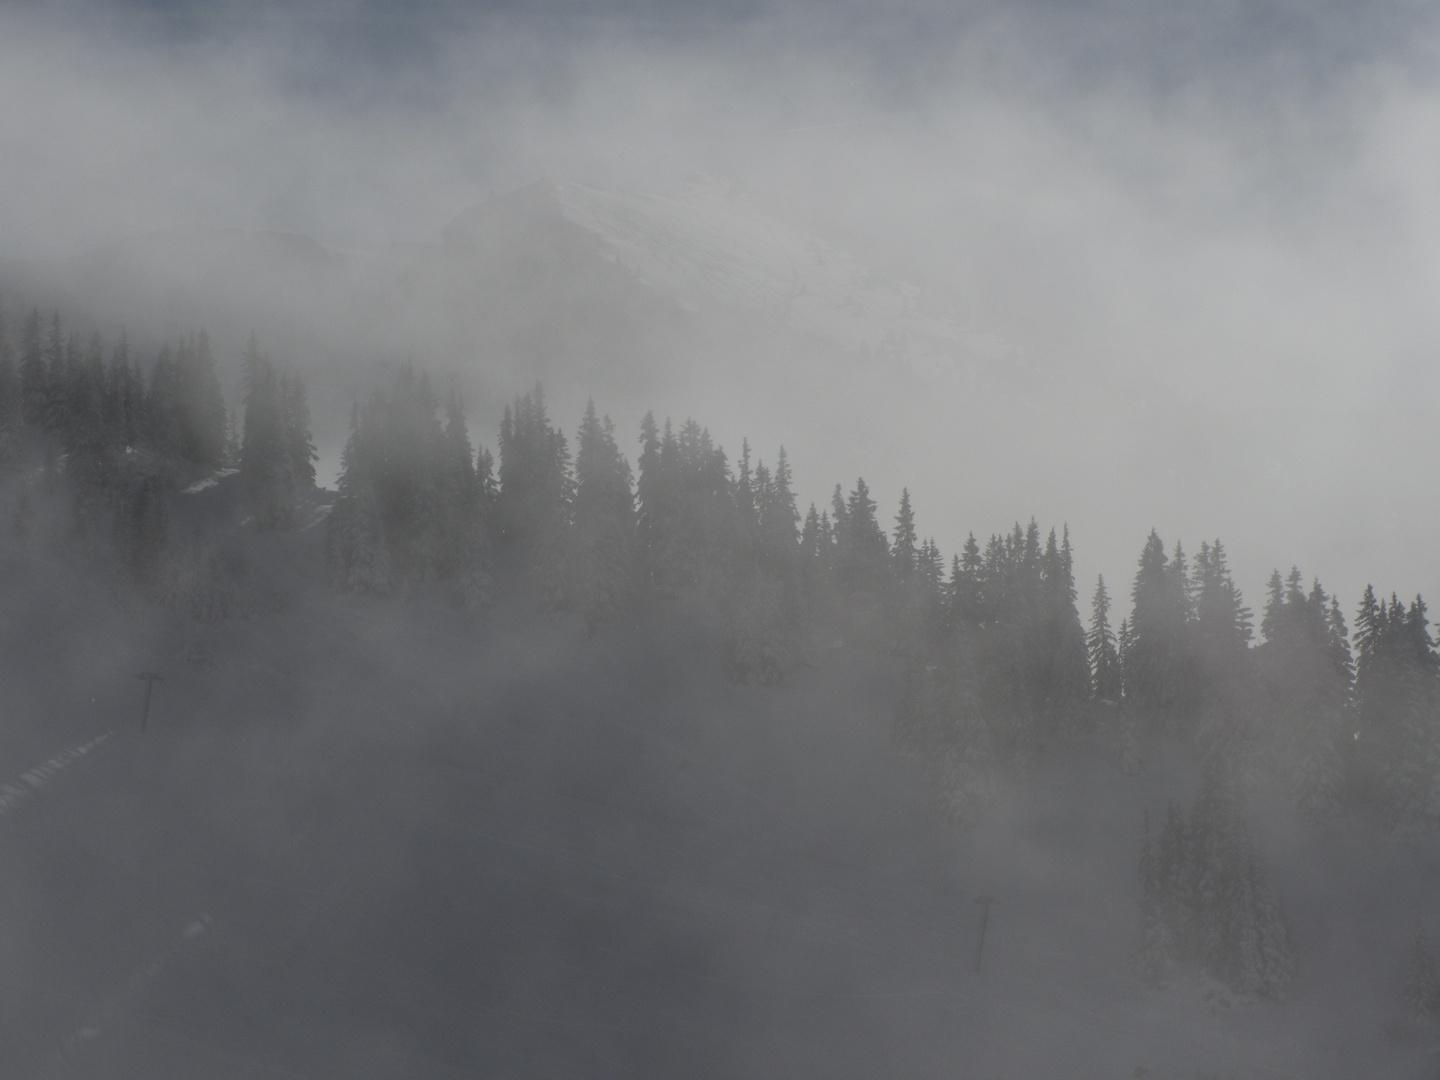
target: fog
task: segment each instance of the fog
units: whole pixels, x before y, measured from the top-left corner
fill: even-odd
[[[213,334],[227,405],[242,400],[241,357],[250,334],[308,381],[322,486],[336,486],[351,409],[411,361],[464,399],[472,436],[495,451],[503,406],[542,379],[556,425],[573,434],[588,398],[615,419],[620,446],[633,463],[643,414],[705,423],[735,462],[743,437],[768,462],[785,446],[803,510],[864,475],[888,530],[904,487],[944,556],[1021,521],[1070,528],[1081,607],[1102,572],[1122,609],[1149,530],[1190,550],[1221,537],[1238,585],[1257,612],[1272,569],[1316,575],[1350,617],[1365,585],[1404,596],[1440,594],[1433,538],[1440,534],[1440,364],[1440,20],[1424,4],[936,3],[637,3],[244,5],[138,2],[5,5],[0,14],[0,293],[12,335],[32,305],[113,343],[123,331],[147,365],[162,343],[203,328]],[[1007,787],[987,833],[954,834],[928,820],[897,863],[949,858],[945,888],[987,889],[980,866],[1029,882],[1009,902],[1036,913],[1064,862],[1056,807],[1034,809]],[[813,735],[823,710],[791,683],[784,706],[732,699],[718,681],[674,692],[694,724],[667,737],[707,743],[725,710],[802,713]],[[797,850],[833,835],[835,808],[804,779],[804,738],[774,751]],[[715,1001],[696,990],[724,1075],[769,1074],[777,1061],[805,1062],[775,1020],[764,1067],[732,1038],[765,1010],[743,993],[729,1041]],[[836,768],[884,813],[923,815],[909,763],[857,781],[874,732],[836,751]],[[546,743],[532,777],[654,796],[658,773],[591,774]],[[246,735],[209,733],[165,767],[185,798],[229,821],[190,787],[194,760],[263,754]],[[985,1069],[1051,1068],[1067,1038],[1036,1020],[1048,1035],[985,1041]],[[650,629],[626,627],[597,713],[622,714],[625,677],[644,687]],[[1284,875],[1341,889],[1280,811],[1265,820]],[[1147,774],[1097,831],[1194,790],[1192,766]],[[525,625],[523,641],[557,685],[595,659],[556,629]],[[825,709],[882,712],[903,681],[894,663],[857,659],[857,698]],[[390,659],[394,695],[428,662],[401,619],[389,640],[336,648]],[[888,1013],[860,1021],[855,1061],[884,1062],[879,1046],[931,1037]],[[446,702],[530,692],[491,669],[473,677],[435,676]],[[780,980],[783,963],[746,938],[715,978]],[[258,635],[222,629],[230,694],[243,696]],[[1205,1028],[1151,1009],[1156,1046],[1215,1046]],[[1319,1060],[1324,993],[1279,1025]],[[881,330],[832,332],[825,320],[833,267],[844,300]],[[1098,941],[1122,942],[1133,920],[1088,879],[1076,889],[1107,914]],[[210,631],[144,624],[158,652],[177,660]],[[319,693],[276,708],[324,735],[336,706]],[[1317,981],[1358,971],[1349,938],[1314,961]],[[279,811],[225,841],[258,848],[294,823]],[[372,881],[404,882],[405,823],[386,837],[396,864],[366,868]],[[347,1018],[285,1061],[320,1070],[317,1044],[357,1038]],[[1335,933],[1336,913],[1305,900],[1291,906],[1312,936]],[[383,812],[428,821],[446,811],[387,790]],[[882,976],[900,981],[924,948],[902,933]],[[834,1017],[770,1003],[804,1041]],[[1215,1065],[1290,1076],[1275,1048]],[[374,762],[338,764],[323,789],[338,800]],[[323,680],[343,665],[321,649],[285,676]],[[846,857],[883,861],[888,838],[865,832]],[[739,743],[714,752],[720,772],[756,769]],[[453,632],[508,649],[499,620]],[[453,717],[438,705],[419,727],[442,745]],[[685,1055],[667,1042],[647,1075],[684,1067]],[[857,957],[814,977],[845,982],[869,964]],[[791,284],[759,263],[805,256]],[[14,737],[37,764],[60,743]],[[1104,993],[1132,1003],[1133,987],[1107,971]],[[1130,874],[1130,835],[1104,871]],[[405,792],[426,784],[426,766],[404,763]],[[1337,893],[1335,910],[1366,912],[1369,898]],[[254,781],[247,756],[220,788]],[[308,641],[320,631],[286,623],[283,640]],[[552,684],[546,708],[582,708]],[[505,728],[483,750],[525,746]],[[684,810],[724,817],[725,797]],[[665,1011],[652,985],[634,1009]],[[1037,845],[1006,864],[1017,836]],[[1086,1061],[1119,1069],[1109,1048]],[[603,1051],[631,1061],[619,1035]],[[747,826],[730,840],[764,847]]]
[[[9,9],[3,19],[6,189],[0,243],[8,257],[62,257],[141,233],[191,224],[301,233],[339,250],[435,239],[449,219],[485,197],[544,177],[663,195],[696,171],[748,185],[885,272],[926,285],[972,330],[1021,358],[1042,384],[1033,409],[972,442],[943,437],[821,464],[826,448],[790,447],[817,502],[848,472],[865,471],[890,506],[902,483],[915,488],[923,525],[949,548],[1032,515],[1072,522],[1085,568],[1125,576],[1148,528],[1188,541],[1222,535],[1251,594],[1272,568],[1297,564],[1351,598],[1367,580],[1411,592],[1432,586],[1424,539],[1437,525],[1421,472],[1396,466],[1424,453],[1417,436],[1431,425],[1436,151],[1432,21],[1399,5],[1362,16],[1342,6],[1193,11],[1105,4],[1059,11],[1045,5],[950,8],[739,7],[686,14],[647,8],[423,9],[403,17],[371,7],[323,6],[300,13],[154,5]],[[734,443],[757,421],[674,401]],[[600,401],[628,421],[654,402]],[[995,462],[992,447],[1000,440],[1036,449]]]

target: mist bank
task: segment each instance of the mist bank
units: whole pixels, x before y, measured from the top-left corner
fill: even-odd
[[[358,409],[339,493],[317,489],[296,378],[254,348],[245,420],[228,440],[213,366],[202,338],[183,341],[131,400],[134,442],[115,439],[128,414],[101,391],[97,426],[72,382],[40,383],[39,418],[8,441],[12,527],[0,540],[15,708],[5,745],[43,783],[2,819],[11,941],[7,971],[17,1068],[53,1059],[81,1075],[166,1077],[218,1071],[426,1075],[500,1068],[585,1071],[598,1058],[637,1075],[788,1075],[805,1066],[858,1077],[901,1061],[919,1075],[952,1075],[958,1065],[1057,1074],[1075,1066],[1191,1078],[1197,1069],[1292,1069],[1341,1076],[1378,1061],[1404,1075],[1425,1065],[1430,1025],[1403,973],[1413,922],[1435,874],[1431,782],[1435,655],[1421,605],[1371,603],[1350,653],[1344,622],[1319,586],[1279,578],[1256,628],[1216,543],[1187,557],[1151,536],[1118,631],[1100,589],[1083,624],[1067,535],[1030,525],[964,548],[952,567],[919,533],[907,498],[889,530],[862,480],[802,521],[782,458],[728,457],[701,426],[649,424],[635,480],[606,419],[591,411],[572,446],[534,389],[508,404],[495,460],[468,440],[461,411],[405,370]],[[94,748],[62,772],[45,767],[69,746]],[[995,900],[981,941],[976,897]]]

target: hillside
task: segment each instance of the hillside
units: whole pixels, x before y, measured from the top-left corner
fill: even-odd
[[[161,1080],[171,1077],[699,1076],[1428,1077],[1438,1048],[1432,1034],[1404,1022],[1400,978],[1416,900],[1437,876],[1435,843],[1375,843],[1373,826],[1354,820],[1338,831],[1305,830],[1274,810],[1263,839],[1303,952],[1302,979],[1283,1003],[1245,1003],[1191,979],[1148,990],[1128,968],[1137,937],[1135,863],[1141,810],[1188,794],[1194,776],[1159,753],[1139,777],[1125,777],[1103,735],[1062,742],[1005,791],[986,823],[965,833],[943,823],[922,770],[889,739],[900,674],[895,662],[852,648],[832,649],[782,687],[734,686],[720,677],[720,632],[704,607],[661,605],[591,640],[573,622],[538,619],[521,603],[470,616],[431,605],[334,596],[319,586],[289,590],[279,610],[208,625],[115,597],[99,578],[12,549],[0,564],[9,720],[4,729],[5,780],[31,789],[0,816],[5,1073],[13,1075]],[[318,531],[239,539],[297,582],[318,576]],[[980,972],[974,971],[979,894],[994,895]],[[146,731],[140,733],[141,669],[161,672]],[[28,783],[23,773],[75,745],[90,749]]]

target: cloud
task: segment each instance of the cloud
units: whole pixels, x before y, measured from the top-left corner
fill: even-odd
[[[955,303],[972,329],[1011,345],[1042,380],[1012,407],[953,406],[977,431],[959,442],[945,433],[942,406],[874,481],[886,500],[907,480],[947,546],[1031,513],[1072,520],[1087,561],[1123,578],[1146,531],[1226,536],[1252,596],[1272,564],[1298,561],[1349,596],[1369,573],[1394,573],[1406,589],[1438,586],[1423,549],[1440,524],[1422,433],[1434,427],[1436,234],[1440,226],[1433,16],[1400,2],[1359,14],[1348,6],[1095,4],[722,5],[687,11],[660,5],[423,5],[400,15],[387,6],[73,5],[0,14],[0,155],[8,172],[0,251],[11,256],[63,255],[131,234],[190,222],[302,232],[339,248],[433,238],[452,216],[485,196],[547,175],[636,190],[668,191],[693,169],[743,181],[893,273],[920,277]],[[1365,524],[1398,516],[1405,523],[1374,538]],[[953,475],[960,446],[971,456],[964,478]]]

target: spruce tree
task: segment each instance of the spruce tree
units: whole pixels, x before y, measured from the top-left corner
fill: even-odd
[[[1194,606],[1191,641],[1194,684],[1191,694],[1193,707],[1198,712],[1198,736],[1213,750],[1223,743],[1228,753],[1252,737],[1251,705],[1253,701],[1252,672],[1249,644],[1252,633],[1252,616],[1230,574],[1223,545],[1219,539],[1201,544],[1189,583]]]
[[[1141,847],[1138,867],[1141,889],[1141,940],[1133,961],[1136,971],[1146,982],[1157,986],[1163,984],[1174,960],[1174,943],[1166,916],[1159,856],[1152,843],[1149,809],[1144,814]]]
[[[1422,926],[1418,926],[1411,945],[1405,989],[1405,1000],[1410,1018],[1415,1021],[1428,1023],[1440,1018],[1440,982],[1437,978],[1426,935]]]
[[[175,450],[185,460],[209,469],[218,469],[224,465],[227,415],[208,334],[202,330],[194,339],[184,341],[176,355],[172,406],[175,413]],[[308,428],[308,414],[304,422]]]
[[[256,338],[251,335],[244,360],[245,386],[245,412],[239,470],[246,500],[259,530],[284,529],[294,527],[297,507],[297,481],[294,471],[293,447],[287,436],[285,410],[278,374],[272,359],[260,352]],[[167,407],[164,401],[150,405],[151,417]],[[151,400],[157,395],[152,383]]]
[[[564,558],[565,535],[573,490],[569,445],[563,433],[550,423],[542,388],[538,383],[530,393],[518,397],[512,406],[507,406],[501,424],[499,446],[499,513],[501,530],[507,542],[522,552],[524,563],[537,574],[537,586],[554,601]]]
[[[1337,624],[1338,609],[1316,580],[1308,596],[1303,590],[1298,571],[1293,571],[1288,589],[1276,570],[1270,580],[1262,627],[1264,640],[1254,654],[1258,679],[1256,705],[1271,721],[1271,752],[1297,806],[1307,818],[1318,821],[1333,818],[1340,810],[1345,778],[1341,748],[1351,697],[1352,664],[1342,617]]]
[[[789,462],[785,448],[780,446],[775,469],[760,501],[759,512],[762,551],[772,565],[790,566],[795,557],[800,537],[799,530],[800,520]]]
[[[1087,638],[1078,613],[1073,575],[1073,557],[1067,525],[1057,547],[1055,530],[1050,531],[1041,564],[1039,623],[1037,637],[1039,652],[1036,673],[1049,725],[1053,731],[1075,732],[1090,714],[1089,706],[1092,690],[1092,674],[1087,651]]]
[[[1122,690],[1119,655],[1115,636],[1109,624],[1110,601],[1102,575],[1098,579],[1092,602],[1092,614],[1087,640],[1088,657],[1093,674],[1093,693],[1097,701],[1118,706]]]
[[[352,411],[350,433],[344,450],[336,500],[326,523],[325,551],[326,569],[333,584],[342,591],[382,595],[392,592],[395,582],[380,507],[368,471],[361,442],[359,409]]]
[[[21,396],[19,375],[14,347],[2,307],[0,309],[0,466],[16,461],[20,455]]]
[[[1143,549],[1132,592],[1133,610],[1128,624],[1131,637],[1126,678],[1127,705],[1141,722],[1171,730],[1188,730],[1193,705],[1190,609],[1183,553],[1177,543],[1176,558],[1168,560],[1158,534],[1153,529]]]
[[[68,411],[70,388],[67,341],[61,317],[57,311],[52,314],[43,348],[44,361],[43,394],[39,420],[40,428],[47,433],[61,433]]]
[[[38,309],[32,309],[24,324],[21,338],[19,368],[22,420],[26,424],[38,427],[43,422],[48,396],[48,385],[45,361],[42,322]]]
[[[636,561],[635,509],[631,469],[614,438],[614,428],[609,418],[599,419],[593,401],[589,401],[576,438],[575,487],[570,544],[570,563],[567,576],[568,606],[582,615],[592,636],[601,623],[615,618],[627,609],[633,598]]]
[[[891,560],[897,575],[902,583],[907,583],[917,567],[919,557],[918,536],[908,488],[903,488],[890,548]]]
[[[319,454],[311,440],[311,417],[304,381],[299,375],[292,372],[282,372],[280,379],[283,436],[288,454],[290,471],[298,491],[308,492],[314,489],[316,477],[315,464]],[[211,455],[205,462],[219,466],[224,456],[224,406],[217,398],[214,407],[218,409],[218,428],[215,415],[210,416],[210,435],[205,451]]]
[[[1356,789],[1359,796],[1377,806],[1397,832],[1433,827],[1440,822],[1440,806],[1432,791],[1440,766],[1440,732],[1433,720],[1437,694],[1437,657],[1428,632],[1428,616],[1420,596],[1407,607],[1392,593],[1389,601],[1377,600],[1372,588],[1367,587],[1356,620],[1355,714],[1360,735],[1355,747]]]

